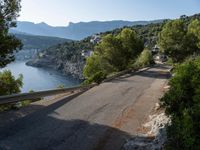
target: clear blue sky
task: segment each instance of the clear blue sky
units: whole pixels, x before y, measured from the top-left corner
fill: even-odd
[[[84,22],[96,20],[102,21],[115,20],[127,20],[131,21],[144,20],[149,20],[171,18],[177,18],[183,14],[187,15],[191,15],[196,13],[200,13],[200,0],[22,0],[22,8],[21,15],[18,20],[25,21],[29,21],[37,23],[41,22],[45,22],[51,25],[56,26],[66,26],[70,22],[77,22],[84,21]]]

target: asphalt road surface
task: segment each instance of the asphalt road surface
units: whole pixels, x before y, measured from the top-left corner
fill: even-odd
[[[166,84],[169,75],[167,71],[169,67],[163,65],[159,65],[138,73],[131,73],[120,77],[108,82],[106,82],[83,93],[80,93],[61,100],[23,118],[21,118],[9,124],[5,124],[5,126],[0,126],[0,150],[105,150],[118,150],[122,148],[127,139],[137,135],[137,130],[148,115],[158,100],[163,94],[163,88]]]

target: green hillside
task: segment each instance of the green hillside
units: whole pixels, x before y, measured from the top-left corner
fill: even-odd
[[[53,37],[41,36],[28,35],[22,34],[15,34],[16,37],[21,40],[24,46],[23,45],[23,49],[44,49],[49,47],[55,45],[71,41],[71,40],[66,39],[62,38]]]

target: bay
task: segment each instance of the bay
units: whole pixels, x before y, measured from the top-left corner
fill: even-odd
[[[12,74],[16,77],[18,77],[20,73],[21,74],[23,75],[23,87],[21,88],[21,92],[24,93],[31,91],[29,90],[40,91],[52,89],[56,89],[58,86],[62,85],[65,87],[69,87],[76,86],[80,85],[80,80],[76,79],[71,76],[65,76],[63,75],[59,72],[53,70],[41,68],[39,68],[28,66],[24,63],[27,63],[23,61],[17,61],[7,65],[8,66],[2,69],[3,70],[11,70]]]

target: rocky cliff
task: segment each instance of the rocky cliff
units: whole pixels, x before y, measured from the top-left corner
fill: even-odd
[[[92,50],[94,46],[89,42],[90,41],[86,39],[82,41],[78,41],[66,42],[67,43],[57,45],[44,50],[37,54],[37,56],[33,59],[31,61],[27,62],[27,65],[38,67],[49,68],[60,71],[64,74],[67,75],[71,75],[75,77],[76,78],[83,79],[83,70],[85,63],[85,58],[82,56],[81,55],[83,50],[86,51]]]

